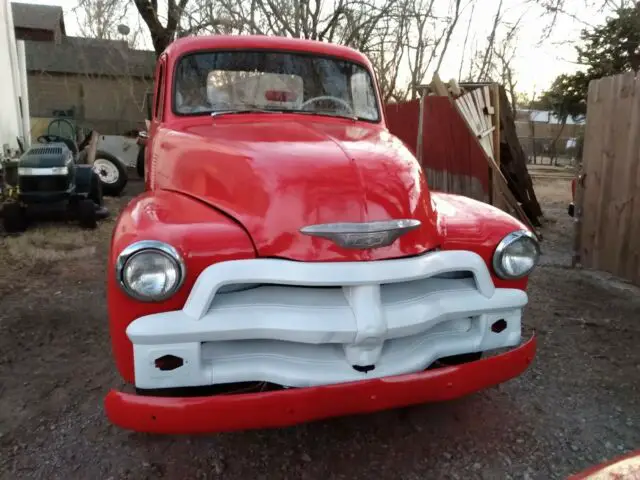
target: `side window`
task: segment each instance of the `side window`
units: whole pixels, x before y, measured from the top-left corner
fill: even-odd
[[[163,60],[161,60],[158,67],[157,80],[157,88],[155,96],[154,115],[154,120],[162,120],[163,115],[164,103],[165,91],[164,93],[165,81],[165,64]]]

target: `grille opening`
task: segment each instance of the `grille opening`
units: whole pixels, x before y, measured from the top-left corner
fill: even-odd
[[[232,293],[245,291],[261,287],[301,288],[305,289],[332,290],[341,289],[341,286],[316,286],[294,285],[283,284],[261,283],[236,283],[225,285],[218,290],[217,293],[222,294]],[[383,287],[391,285],[404,285],[408,286],[414,283],[422,282],[429,279],[473,279],[475,282],[475,277],[471,271],[454,271],[452,272],[448,272],[418,280],[395,283],[384,283],[380,285]]]
[[[491,327],[492,332],[496,333],[500,333],[506,329],[507,327],[507,323],[504,319],[500,319],[492,324]]]
[[[293,285],[283,284],[261,283],[237,283],[226,285],[217,290],[217,294],[226,294],[246,291],[262,287],[269,287],[292,288],[308,289],[331,290],[341,289],[341,286],[315,286]]]
[[[144,389],[136,388],[136,394],[143,396],[174,397],[200,397],[216,395],[234,395],[252,393],[259,393],[284,390],[287,387],[267,382],[239,382],[237,383],[229,383],[204,386],[152,389]]]
[[[171,371],[181,367],[184,365],[184,360],[180,357],[172,355],[165,355],[155,359],[154,364],[156,368],[162,371]]]
[[[474,274],[470,271],[465,270],[461,271],[457,271],[447,272],[436,275],[431,278],[454,279],[463,279],[474,278]]]
[[[261,283],[236,283],[222,286],[216,293],[209,309],[232,307],[238,307],[244,305],[281,306],[285,304],[298,307],[307,305],[315,308],[320,304],[329,307],[343,308],[348,306],[348,302],[342,290],[342,286],[307,286],[283,284]],[[426,296],[445,292],[478,290],[473,274],[468,271],[461,271],[409,281],[381,284],[380,296],[382,304],[387,306],[420,300]]]
[[[352,368],[357,371],[361,373],[367,373],[375,369],[375,365],[367,365],[363,366],[357,365],[352,365]]]
[[[62,155],[63,153],[62,147],[46,146],[41,147],[33,147],[27,152],[27,156],[50,155]]]

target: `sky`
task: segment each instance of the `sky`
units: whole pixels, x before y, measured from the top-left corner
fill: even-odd
[[[512,65],[517,79],[516,90],[531,97],[544,91],[558,74],[574,72],[577,68],[574,44],[585,24],[567,15],[560,15],[551,36],[541,41],[545,25],[549,22],[548,17],[543,17],[543,10],[532,0],[503,0],[503,19],[507,22],[514,22],[521,19],[516,52]],[[498,0],[478,0],[473,13],[466,55],[462,55],[467,25],[472,12],[470,6],[464,10],[439,73],[444,81],[457,77],[461,58],[468,60],[470,48],[475,40],[481,42],[488,36],[498,4]],[[586,0],[565,0],[566,10],[582,19],[587,19],[592,24],[602,23],[606,13],[585,6]],[[72,11],[78,0],[20,0],[29,2],[62,6],[65,13],[65,23],[68,34],[77,35],[76,18]],[[424,83],[428,83],[433,72],[429,72]],[[137,15],[135,9],[131,8],[131,15]],[[470,0],[462,0],[464,6]],[[446,4],[444,0],[435,0]]]

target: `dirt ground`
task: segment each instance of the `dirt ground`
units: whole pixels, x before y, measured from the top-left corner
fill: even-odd
[[[109,388],[121,386],[110,356],[104,292],[105,260],[113,219],[103,222],[97,235],[84,233],[75,226],[63,227],[52,225],[35,228],[21,237],[0,238],[0,478],[84,479],[157,478],[184,479],[337,478],[450,479],[555,479],[640,447],[640,291],[594,273],[569,269],[572,221],[565,213],[570,191],[567,179],[543,178],[536,182],[536,190],[549,221],[544,230],[543,264],[533,275],[525,321],[539,336],[539,354],[530,369],[522,376],[503,385],[455,401],[311,423],[292,428],[194,437],[157,437],[126,432],[108,424],[103,414],[102,399]],[[130,196],[109,202],[116,211]],[[133,184],[128,187],[131,196],[137,189]]]

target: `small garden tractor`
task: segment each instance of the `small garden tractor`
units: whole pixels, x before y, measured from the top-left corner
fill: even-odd
[[[128,176],[126,167],[121,160],[109,152],[101,149],[97,149],[95,155],[92,166],[94,170],[97,174],[102,185],[102,191],[105,196],[119,196],[127,185],[128,181]],[[86,163],[86,153],[85,146],[87,146],[91,138],[92,130],[77,126],[73,119],[60,117],[53,120],[49,123],[47,130],[47,135],[60,137],[72,140],[72,143],[81,138],[83,138],[79,145],[79,159],[77,163],[82,164]]]
[[[18,233],[26,230],[30,217],[45,215],[52,216],[58,213],[64,213],[66,218],[71,217],[77,219],[83,228],[96,228],[98,219],[108,217],[108,212],[103,203],[101,182],[91,165],[78,164],[79,150],[77,144],[71,139],[48,134],[38,138],[39,143],[32,146],[16,160],[8,161],[3,165],[2,208],[3,225],[6,233]]]

